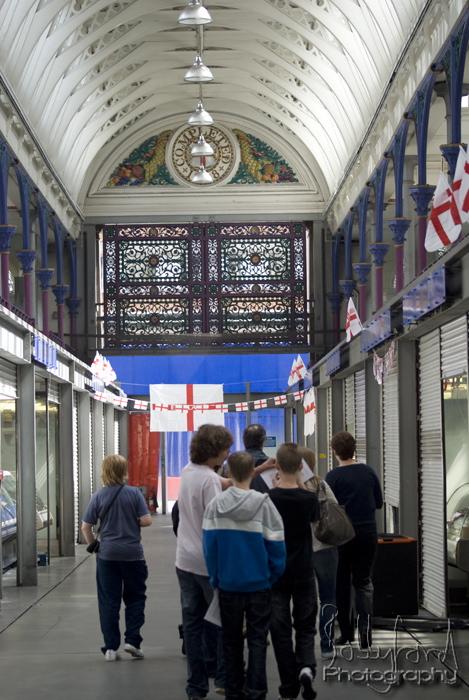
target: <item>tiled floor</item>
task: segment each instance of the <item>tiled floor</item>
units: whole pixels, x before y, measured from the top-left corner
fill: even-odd
[[[134,661],[130,657],[113,664],[105,663],[99,649],[101,642],[97,613],[93,556],[85,557],[81,547],[76,560],[54,561],[51,567],[40,571],[39,589],[18,589],[6,584],[0,611],[0,680],[0,699],[19,700],[28,697],[37,700],[81,700],[85,698],[104,700],[174,700],[185,697],[185,660],[181,655],[177,629],[180,618],[178,590],[174,569],[175,540],[168,518],[157,516],[152,527],[144,532],[145,549],[150,571],[144,640],[145,661]],[[449,635],[417,632],[415,640],[409,634],[377,630],[374,634],[375,649],[367,657],[356,648],[344,648],[326,667],[319,662],[316,687],[319,697],[337,700],[365,700],[377,697],[399,676],[394,670],[405,670],[400,686],[392,685],[389,694],[401,700],[420,698],[425,689],[427,699],[469,697],[469,630]],[[268,656],[269,698],[276,699],[278,680],[271,646]],[[457,688],[451,687],[456,663],[459,675],[468,685],[460,681]],[[217,696],[212,692],[209,697],[214,700]]]

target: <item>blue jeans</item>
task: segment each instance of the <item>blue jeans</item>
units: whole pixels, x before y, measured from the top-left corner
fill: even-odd
[[[299,671],[305,667],[310,667],[315,675],[316,663],[314,650],[315,626],[317,611],[317,604],[315,578],[304,580],[296,580],[289,583],[276,584],[272,591],[272,603],[271,636],[280,678],[279,692],[282,697],[289,698],[296,698],[300,690]],[[295,632],[295,646],[293,642],[293,628]],[[293,609],[291,613],[291,603]]]
[[[223,635],[223,645],[226,673],[225,696],[226,700],[265,700],[267,693],[266,661],[267,639],[271,614],[271,590],[252,592],[230,592],[219,590],[219,596]],[[245,617],[247,630],[248,662],[246,682],[244,676],[244,648],[243,625]]]
[[[333,651],[334,629],[335,618],[337,614],[336,599],[336,582],[338,562],[338,554],[336,546],[314,551],[313,558],[313,563],[318,585],[318,590],[320,605],[319,627],[321,650],[323,652]]]
[[[188,697],[205,697],[209,689],[209,670],[207,666],[207,646],[216,647],[217,665],[215,683],[219,688],[225,685],[222,645],[222,629],[203,621],[213,596],[213,590],[209,582],[208,577],[176,569],[180,589],[183,626],[188,674],[186,689]]]
[[[100,623],[104,641],[103,653],[108,649],[116,650],[120,647],[121,638],[119,624],[120,607],[123,599],[125,606],[125,642],[139,648],[142,640],[140,630],[145,620],[144,614],[146,595],[146,581],[148,574],[147,566],[144,560],[130,561],[117,561],[105,560],[98,557],[96,573]]]

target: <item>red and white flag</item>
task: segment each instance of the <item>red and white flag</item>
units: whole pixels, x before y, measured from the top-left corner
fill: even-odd
[[[134,407],[135,410],[148,410],[148,405],[149,405],[147,401],[133,399]]]
[[[427,225],[425,241],[425,249],[430,252],[438,251],[443,247],[449,245],[457,239],[461,231],[461,219],[453,191],[449,185],[447,176],[440,171],[439,180],[434,193],[432,209],[429,216]]]
[[[207,423],[219,425],[224,425],[223,400],[223,384],[204,384],[200,385],[188,384],[159,384],[150,386],[150,432],[194,432],[202,425]],[[202,404],[207,404],[204,411],[200,409]]]
[[[117,379],[116,374],[111,365],[109,361],[98,352],[96,352],[95,357],[91,365],[91,371],[93,374],[95,376],[106,384],[112,383]]]
[[[128,401],[128,400],[127,396],[115,396],[114,400],[113,398],[113,403],[118,406],[123,407],[127,407]]]
[[[348,302],[345,327],[346,337],[347,342],[350,342],[352,338],[360,333],[363,327],[354,304],[352,297],[350,297]]]
[[[317,413],[315,397],[315,392],[314,387],[310,387],[305,393],[303,402],[304,410],[304,432],[305,436],[312,435],[314,434],[316,426],[316,417]]]
[[[285,395],[281,395],[274,397],[274,405],[277,406],[283,405],[287,404],[287,396]]]
[[[467,147],[465,151],[460,145],[459,149],[459,153],[456,165],[455,172],[451,189],[452,189],[455,201],[460,215],[461,223],[469,222],[469,153]]]
[[[300,355],[293,361],[288,380],[288,386],[291,386],[297,383],[305,377],[307,370],[305,365]]]

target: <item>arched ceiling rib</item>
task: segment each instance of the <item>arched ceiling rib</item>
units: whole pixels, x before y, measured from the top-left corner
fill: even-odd
[[[397,59],[416,22],[426,0],[255,0],[206,0],[215,22],[205,30],[205,60],[214,72],[216,82],[204,87],[204,100],[209,111],[230,114],[231,123],[249,113],[253,125],[264,125],[315,168],[311,179],[322,184],[324,200],[335,189],[344,168],[360,142],[389,79]],[[138,130],[139,121],[154,122],[154,134],[173,114],[178,124],[193,109],[198,88],[183,83],[184,70],[192,63],[196,41],[194,32],[178,26],[176,19],[182,3],[169,0],[6,0],[0,3],[0,58],[2,69],[52,163],[75,199],[98,161],[103,145]]]

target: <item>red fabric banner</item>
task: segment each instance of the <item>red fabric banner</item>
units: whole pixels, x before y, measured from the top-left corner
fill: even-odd
[[[150,432],[150,413],[130,413],[128,425],[128,439],[129,451],[128,455],[129,471],[129,485],[141,487],[145,487],[148,502],[156,503],[158,485],[160,450],[160,433]]]

